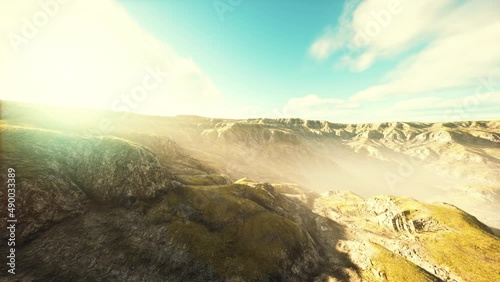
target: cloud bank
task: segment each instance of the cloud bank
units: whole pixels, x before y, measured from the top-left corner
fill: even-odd
[[[352,96],[352,101],[378,100],[393,96],[417,94],[424,92],[475,85],[481,77],[491,77],[497,80],[500,76],[500,49],[497,42],[500,37],[500,4],[494,0],[460,1],[445,0],[441,1],[424,0],[420,1],[400,0],[372,0],[370,1],[348,1],[343,12],[337,29],[330,28],[311,45],[309,52],[316,59],[325,60],[335,53],[341,53],[341,63],[353,71],[364,71],[380,60],[394,57],[414,48],[418,49],[405,59],[391,72],[386,75],[385,83],[372,86]]]
[[[353,94],[348,98],[349,102],[369,107],[370,103],[392,103],[392,106],[380,107],[370,114],[382,116],[392,120],[398,113],[400,118],[406,118],[448,120],[470,118],[474,115],[454,114],[445,114],[452,112],[474,111],[484,106],[500,106],[497,96],[500,77],[500,50],[498,42],[500,35],[500,2],[492,0],[464,1],[452,0],[435,1],[431,0],[414,1],[405,0],[352,0],[346,2],[337,27],[327,27],[322,35],[313,42],[309,49],[309,55],[319,61],[326,61],[332,58],[336,59],[336,63],[353,72],[363,72],[378,62],[386,62],[395,58],[399,61],[393,69],[384,75],[382,81]],[[444,92],[457,92],[453,97],[440,95]],[[483,115],[479,112],[477,117],[491,117],[495,115]],[[357,113],[368,118],[367,113]]]

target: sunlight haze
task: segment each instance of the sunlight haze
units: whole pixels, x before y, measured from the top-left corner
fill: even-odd
[[[294,117],[342,122],[427,121],[498,119],[500,63],[500,50],[495,43],[500,36],[500,10],[497,2],[485,0],[475,1],[319,1],[314,5],[294,1],[272,6],[265,1],[235,1],[233,6],[222,5],[223,1],[151,1],[143,5],[133,1],[95,0],[2,1],[0,12],[3,39],[0,43],[1,64],[0,71],[1,99],[42,104],[114,110],[168,116],[182,114],[234,118],[265,117],[273,118]],[[308,14],[296,21],[296,13]]]

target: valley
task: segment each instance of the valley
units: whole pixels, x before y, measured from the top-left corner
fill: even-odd
[[[17,228],[19,279],[64,280],[237,281],[491,281],[500,276],[500,239],[494,234],[500,227],[498,212],[500,205],[500,121],[478,121],[447,123],[396,122],[372,124],[345,124],[297,119],[216,119],[193,116],[159,117],[130,114],[123,118],[116,112],[60,108],[8,102],[1,103],[1,170],[14,166],[16,173],[19,224]],[[1,213],[1,240],[6,242],[5,214]],[[101,128],[103,119],[113,127]],[[5,203],[7,195],[1,190],[0,197]]]

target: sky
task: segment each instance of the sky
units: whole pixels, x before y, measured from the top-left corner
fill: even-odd
[[[228,0],[143,0],[20,0],[0,2],[0,99],[55,105],[125,111],[154,115],[173,115],[184,114],[231,118],[305,118],[347,123],[397,121],[443,121],[500,119],[500,2],[496,0],[326,0],[304,1]]]

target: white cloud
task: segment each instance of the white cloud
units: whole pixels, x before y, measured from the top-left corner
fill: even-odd
[[[324,34],[313,43],[309,51],[311,56],[319,60],[323,60],[327,58],[334,52],[341,48],[343,44],[340,40],[334,40],[333,37],[337,34],[331,28],[327,28]]]
[[[151,114],[201,114],[210,115],[222,102],[222,96],[217,88],[196,64],[190,58],[182,57],[169,46],[158,40],[135,23],[124,8],[112,0],[46,0],[38,1],[23,0],[19,1],[1,1],[0,6],[0,25],[2,38],[0,43],[0,95],[2,99],[70,106],[119,109]]]
[[[442,89],[447,89],[474,85],[480,83],[479,79],[484,78],[496,80],[500,77],[500,49],[496,42],[500,35],[500,20],[477,30],[471,30],[457,34],[448,36],[435,41],[418,54],[401,63],[399,67],[388,75],[389,83],[372,86],[354,95],[351,99],[355,101],[381,99],[385,97],[419,93]]]
[[[277,117],[298,117],[310,119],[335,119],[347,116],[360,106],[356,103],[339,99],[323,98],[313,94],[302,97],[289,99],[282,109],[277,111]]]
[[[334,31],[330,30],[313,43],[309,51],[312,56],[318,59],[325,59],[342,49],[344,53],[340,62],[352,71],[364,71],[382,58],[390,58],[420,44],[424,47],[417,53],[406,58],[391,72],[385,78],[383,83],[369,87],[353,95],[349,100],[358,102],[380,100],[403,95],[421,94],[446,89],[456,89],[477,85],[482,77],[494,80],[500,79],[500,49],[497,42],[500,37],[500,6],[497,0],[462,1],[454,0],[435,1],[431,0],[414,1],[406,0],[369,0],[360,1],[347,1],[351,4],[344,11],[340,21],[340,27]],[[318,46],[335,46],[335,48],[319,48]]]
[[[483,86],[475,89],[474,93],[463,95],[459,97],[443,98],[435,96],[421,97],[408,100],[404,100],[394,101],[388,105],[375,102],[365,105],[355,103],[343,100],[323,98],[313,95],[290,99],[279,112],[282,117],[299,117],[309,119],[313,119],[326,120],[334,122],[349,123],[361,123],[395,121],[411,121],[432,122],[489,119],[500,119],[500,115],[494,110],[500,108],[500,91],[495,88],[490,88]]]
[[[444,100],[438,97],[421,97],[423,98],[418,98],[409,100],[401,101],[394,104],[393,108],[399,110],[410,110],[426,108],[433,107],[437,106],[439,103],[443,101]]]
[[[329,29],[316,41],[312,45],[309,51],[312,56],[318,59],[325,59],[341,48],[344,52],[344,63],[354,71],[362,71],[371,66],[376,59],[397,54],[416,42],[418,37],[433,30],[435,20],[441,16],[443,10],[451,4],[451,0],[438,1],[428,0],[415,1],[405,0],[376,0],[366,1],[352,0],[347,2],[339,22],[339,27],[335,30]]]
[[[356,103],[348,102],[338,99],[325,98],[321,98],[316,95],[312,94],[312,95],[305,96],[300,98],[291,98],[286,105],[285,108],[288,111],[295,111],[299,112],[305,110],[321,108],[351,109],[359,106]]]
[[[500,107],[500,91],[490,92],[486,91],[454,98],[445,99],[437,97],[425,97],[402,101],[396,103],[391,107],[385,111],[388,115],[401,116],[407,115],[418,116],[424,113],[423,118],[431,114],[437,118],[433,121],[454,121],[459,120],[486,119],[492,116],[496,116],[492,119],[497,119],[500,117],[497,112],[490,109],[496,109]],[[489,111],[485,111],[485,108],[489,108]]]

